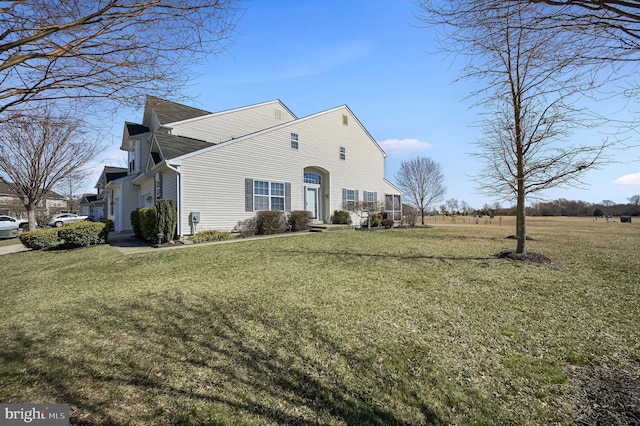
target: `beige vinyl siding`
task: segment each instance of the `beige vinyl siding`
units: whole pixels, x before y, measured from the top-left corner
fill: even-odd
[[[203,140],[213,143],[220,143],[288,122],[295,119],[287,109],[279,102],[271,102],[266,104],[262,104],[194,119],[179,123],[173,124],[172,134]],[[280,111],[280,118],[276,118],[276,109]]]
[[[343,115],[350,114],[348,108],[338,108],[306,119],[298,120],[288,125],[234,142],[229,143],[184,159],[181,166],[183,191],[182,223],[187,224],[190,211],[201,211],[201,222],[198,229],[232,230],[239,220],[254,216],[254,212],[245,212],[245,178],[291,183],[291,210],[303,210],[303,172],[306,167],[322,168],[329,173],[329,182],[323,183],[330,186],[330,197],[322,201],[330,204],[323,210],[330,212],[342,209],[342,188],[376,191],[380,200],[385,189],[384,176],[384,154],[354,117],[350,117],[348,126],[343,125]],[[290,149],[290,136],[291,132],[299,134],[299,148],[295,150]],[[346,160],[339,160],[340,147],[346,148]]]

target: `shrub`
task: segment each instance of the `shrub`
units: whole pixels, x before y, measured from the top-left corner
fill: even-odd
[[[302,231],[306,231],[310,229],[312,220],[311,212],[307,211],[292,211],[289,216],[288,221],[291,228],[291,231],[295,232]]]
[[[214,230],[208,230],[202,231],[197,233],[197,234],[190,237],[190,240],[195,243],[222,241],[229,240],[234,238],[234,234],[229,232],[225,232]]]
[[[238,222],[233,231],[236,232],[243,238],[253,236],[257,233],[256,226],[257,228],[256,222],[256,218],[252,217],[244,220],[238,221]]]
[[[272,211],[266,210],[264,211],[259,211],[256,216],[256,232],[260,235],[266,235],[282,233],[286,230],[286,215],[281,211]]]
[[[103,218],[98,221],[105,224],[105,232],[110,233],[108,232],[112,232],[116,229],[115,228],[113,220],[105,218]]]
[[[156,239],[158,234],[156,208],[154,207],[150,207],[146,208],[138,208],[138,218],[140,226],[140,236],[142,239],[152,241]]]
[[[38,250],[53,246],[58,244],[58,228],[47,228],[49,229],[44,229],[22,232],[19,237],[22,244],[26,247],[34,250]]]
[[[106,237],[105,232],[106,224],[101,222],[78,222],[76,223],[72,223],[58,230],[58,235],[59,239],[63,240],[63,246],[66,248],[71,248],[88,246],[98,244],[102,244],[106,242]]]
[[[141,239],[143,239],[140,221],[139,209],[135,209],[137,210],[132,211],[130,217],[131,223],[135,237]]]
[[[388,229],[393,227],[394,225],[394,220],[390,218],[386,218],[388,219],[383,219],[382,224],[384,227]]]
[[[369,215],[368,219],[368,223],[370,227],[378,227],[382,225],[383,218],[381,213],[374,213]]]
[[[620,222],[623,223],[631,223],[632,221],[631,217],[629,216],[621,216],[620,218]]]
[[[158,233],[162,233],[165,241],[173,241],[175,237],[177,226],[177,212],[173,200],[158,199],[156,206],[158,223],[157,228]]]
[[[333,214],[333,218],[332,223],[335,224],[351,224],[352,222],[351,216],[349,212],[341,210],[336,210]]]

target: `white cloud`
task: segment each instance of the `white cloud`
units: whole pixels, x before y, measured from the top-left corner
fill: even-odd
[[[628,174],[620,177],[614,180],[613,183],[614,185],[627,186],[640,186],[640,173],[631,173],[633,174]]]
[[[379,144],[387,154],[402,155],[422,152],[434,146],[428,142],[415,139],[388,139],[379,142]]]

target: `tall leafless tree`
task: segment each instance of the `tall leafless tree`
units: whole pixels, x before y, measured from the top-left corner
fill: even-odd
[[[421,17],[425,23],[438,25],[442,32],[441,42],[443,50],[463,56],[468,54],[469,62],[461,71],[461,78],[478,79],[483,88],[471,94],[484,111],[482,123],[484,135],[477,143],[478,151],[474,154],[485,164],[478,176],[478,188],[493,197],[516,202],[517,253],[526,254],[526,228],[525,205],[527,197],[553,187],[567,185],[581,185],[581,179],[587,171],[600,165],[606,160],[604,153],[608,143],[570,145],[566,141],[574,129],[595,123],[577,103],[583,94],[594,88],[597,74],[588,72],[584,65],[582,53],[587,46],[572,43],[571,36],[538,12],[536,5],[528,2],[465,0],[450,2],[442,0],[421,0],[419,4],[424,13]]]
[[[174,97],[189,80],[189,67],[224,49],[233,34],[238,15],[237,0],[95,0],[27,0],[0,2],[0,121],[6,121],[8,117],[25,112],[42,101],[64,100],[67,106],[72,99],[86,107],[100,101],[100,109],[142,99],[147,92]]]
[[[401,162],[400,168],[395,177],[396,183],[408,199],[419,209],[421,216],[421,222],[424,226],[424,219],[425,211],[428,207],[442,199],[446,191],[446,189],[443,183],[444,178],[440,165],[428,157],[420,157]]]
[[[44,106],[31,116],[21,115],[8,122],[0,122],[0,177],[21,199],[27,211],[30,231],[36,228],[36,207],[43,201],[44,195],[62,182],[67,177],[82,174],[88,163],[99,151],[99,142],[88,139],[85,134],[85,123],[66,113],[60,113],[50,106]]]

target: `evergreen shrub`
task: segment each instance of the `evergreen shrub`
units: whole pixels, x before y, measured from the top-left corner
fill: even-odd
[[[332,223],[335,224],[346,224],[348,225],[352,223],[352,221],[350,213],[346,211],[342,210],[336,210],[333,214],[333,218]]]
[[[48,228],[31,231],[25,231],[20,234],[19,238],[22,244],[26,247],[34,250],[38,250],[57,245],[59,237],[58,236],[58,228]]]
[[[66,225],[58,230],[58,238],[63,241],[63,247],[68,248],[84,247],[99,244],[104,244],[106,241],[106,224],[101,222],[77,222]]]

